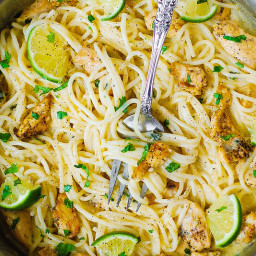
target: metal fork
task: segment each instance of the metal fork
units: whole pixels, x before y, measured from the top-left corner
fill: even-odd
[[[151,58],[148,71],[147,80],[144,92],[142,96],[141,103],[141,110],[138,122],[139,126],[139,130],[142,132],[153,132],[151,131],[163,132],[164,130],[163,126],[152,116],[151,111],[153,88],[156,70],[159,59],[167,33],[171,24],[173,12],[177,4],[177,0],[157,0],[158,7],[154,24],[154,28],[152,48]],[[108,204],[110,201],[118,175],[121,165],[121,161],[117,160],[113,160],[112,167],[108,197]],[[130,130],[134,130],[134,114],[124,119],[123,122]],[[118,207],[125,189],[125,186],[122,182],[119,189],[117,202],[116,206]],[[125,180],[129,180],[128,168],[127,164],[124,164],[123,174],[122,175]],[[140,194],[141,198],[145,197],[147,191],[147,187],[144,182]],[[126,209],[128,209],[130,205],[132,197],[129,192],[129,196]],[[138,211],[142,203],[138,203],[136,211]]]

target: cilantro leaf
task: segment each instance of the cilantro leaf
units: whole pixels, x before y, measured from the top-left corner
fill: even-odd
[[[96,88],[98,88],[100,83],[100,80],[96,79],[94,82]]]
[[[243,64],[239,62],[234,63],[239,67],[242,68],[244,68],[244,64]]]
[[[129,143],[128,144],[123,150],[120,151],[123,153],[125,153],[129,151],[135,151],[135,148],[133,144]]]
[[[220,212],[228,208],[225,206],[224,206],[220,207],[220,208],[215,210],[215,211]]]
[[[214,66],[213,72],[221,72],[224,68],[221,66]]]
[[[89,15],[88,18],[88,20],[92,23],[95,19],[93,15]]]
[[[7,143],[11,136],[11,134],[9,133],[0,133],[0,140],[1,140],[5,143]]]
[[[256,179],[256,170],[253,170],[253,174]]]
[[[115,111],[117,111],[127,100],[125,96],[121,97],[123,98],[119,98],[119,104],[120,102],[119,107],[114,107]],[[124,113],[126,113],[128,109],[128,107],[124,109],[123,112]]]
[[[58,119],[62,119],[67,116],[68,116],[67,112],[59,111],[57,113],[57,117]]]
[[[72,201],[67,198],[65,198],[64,201],[64,205],[68,208],[72,208],[73,206],[73,201]]]
[[[44,94],[46,94],[50,91],[55,89],[47,87],[36,85],[34,89],[32,90],[36,93],[38,93],[41,89],[42,93],[41,92],[40,96]]]
[[[9,65],[11,57],[11,56],[6,50],[5,52],[5,59],[0,62],[0,64],[4,69],[10,67]]]
[[[108,194],[106,192],[104,196],[106,196],[104,197],[108,199]],[[114,199],[112,198],[109,200],[114,201]]]
[[[65,244],[62,242],[60,243],[56,246],[57,253],[58,251],[58,256],[69,256],[72,251],[76,250],[76,247],[72,244],[68,244],[70,243]]]
[[[209,1],[207,0],[198,0],[197,3],[197,4],[201,4]]]
[[[191,83],[191,78],[189,73],[187,73],[187,83]]]
[[[64,192],[69,192],[72,186],[73,185],[64,185]]]
[[[153,232],[153,230],[148,230],[148,232],[152,234]]]
[[[11,230],[14,230],[19,221],[20,221],[20,217],[17,217],[19,218],[14,218],[16,219],[12,220],[12,225],[10,226]]]
[[[180,168],[180,164],[177,163],[173,161],[165,168],[169,173],[171,173]]]
[[[82,240],[85,240],[85,237],[83,237],[79,238],[80,242]]]
[[[66,88],[68,85],[69,80],[68,80],[65,82],[60,86],[52,90],[55,92],[57,92]]]
[[[63,230],[64,232],[65,237],[67,237],[69,235],[70,231],[71,230],[65,229]]]
[[[162,49],[162,54],[167,50],[167,46],[163,46]]]
[[[223,38],[227,40],[232,41],[239,43],[242,43],[242,40],[246,40],[248,38],[244,35],[236,36],[237,37],[228,36],[224,35]]]
[[[156,141],[160,140],[161,136],[162,138],[162,133],[159,133],[154,131],[150,134],[150,138],[154,141]]]
[[[118,256],[128,256],[124,253],[126,252],[121,252],[123,253],[118,254]]]
[[[50,230],[49,229],[45,229],[45,233],[48,234],[50,233]]]
[[[137,166],[138,165],[143,161],[145,160],[147,155],[149,151],[151,146],[153,143],[147,143],[144,148],[144,151],[143,151],[141,159],[137,162]]]
[[[22,184],[20,179],[19,178],[15,180],[14,181],[14,186],[17,186],[18,184]]]
[[[221,99],[223,99],[223,97],[221,93],[220,94],[218,93],[214,93],[214,98],[216,98],[216,105],[219,105]]]
[[[18,168],[17,164],[11,164],[11,166],[5,170],[4,174],[6,175],[7,174],[14,173],[18,172]]]
[[[164,122],[164,126],[168,126],[170,123],[171,122],[167,119],[165,119]]]
[[[185,248],[184,252],[188,255],[191,255],[191,252],[189,248]]]
[[[5,198],[11,194],[12,194],[11,189],[9,185],[5,185],[4,190],[3,188],[2,200],[3,202]]]
[[[79,165],[74,165],[75,168],[81,168],[86,171],[87,175],[87,179],[86,177],[87,180],[84,186],[85,187],[89,187],[90,185],[89,177],[90,173],[87,167],[83,164],[77,164]]]
[[[51,43],[54,43],[55,39],[55,33],[54,32],[50,32],[49,36],[48,34],[47,37],[47,41]]]
[[[221,136],[221,139],[225,140],[223,141],[228,141],[229,139],[234,137],[236,135],[234,134],[231,135]]]
[[[37,120],[38,120],[40,116],[37,114],[33,112],[32,113],[32,117]]]

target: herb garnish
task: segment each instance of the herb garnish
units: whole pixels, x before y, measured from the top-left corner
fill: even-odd
[[[119,107],[117,107],[115,106],[114,108],[116,112],[124,103],[125,105],[125,103],[127,100],[125,96],[121,97],[123,98],[119,98],[119,104],[120,102]],[[126,113],[128,109],[128,107],[124,109],[123,112],[124,113]]]
[[[55,39],[55,33],[54,32],[50,32],[49,36],[48,34],[47,37],[47,41],[51,43],[54,43]]]
[[[104,196],[106,196],[104,197],[108,199],[108,194],[106,192]],[[114,201],[114,199],[112,198],[109,200]]]
[[[121,252],[123,253],[118,254],[118,256],[128,256],[124,253],[126,252]]]
[[[11,189],[9,185],[5,185],[4,190],[3,188],[2,200],[3,202],[5,198],[11,194],[12,194]]]
[[[187,73],[187,83],[191,83],[191,78],[189,73]]]
[[[256,179],[256,170],[253,170],[253,174]]]
[[[148,232],[152,234],[153,232],[153,230],[148,230]]]
[[[185,248],[184,252],[188,255],[191,255],[191,252],[189,248]]]
[[[89,177],[90,173],[87,167],[83,164],[77,164],[79,165],[74,165],[75,168],[81,168],[86,171],[87,175],[87,180],[84,186],[85,187],[89,187],[90,185]]]
[[[209,1],[207,0],[198,0],[197,3],[197,4],[201,4]]]
[[[52,88],[50,88],[42,86],[36,85],[34,89],[32,90],[36,93],[38,93],[40,89],[42,92],[40,95],[40,96],[44,94],[46,94],[50,91],[54,89]]]
[[[214,98],[216,98],[216,105],[219,105],[221,99],[223,99],[223,97],[221,93],[220,94],[218,93],[214,93]]]
[[[162,133],[159,133],[154,131],[150,134],[150,138],[154,141],[156,141],[160,140],[161,136],[162,138]]]
[[[7,174],[14,173],[18,172],[18,168],[17,164],[11,164],[11,166],[4,171],[5,176]]]
[[[11,136],[11,134],[9,133],[0,133],[0,140],[1,140],[5,143],[7,143]]]
[[[135,151],[135,148],[133,144],[129,143],[128,144],[123,150],[120,151],[123,153],[125,153],[129,151]]]
[[[10,226],[11,230],[14,230],[20,219],[20,217],[17,218],[16,217],[13,221],[12,219],[12,225]]]
[[[66,207],[67,208],[72,208],[73,206],[73,201],[72,201],[67,198],[64,199],[64,204]]]
[[[239,62],[234,63],[239,67],[242,68],[244,68],[244,64],[243,64]]]
[[[213,72],[221,72],[224,68],[221,66],[214,66]]]
[[[221,139],[225,140],[223,141],[228,141],[229,139],[234,137],[236,135],[234,134],[231,135],[221,136]]]
[[[18,186],[16,185],[21,184],[21,180],[19,178],[15,180],[14,181],[14,186]]]
[[[164,126],[168,126],[170,123],[171,122],[167,119],[165,119],[164,122]]]
[[[165,168],[169,173],[171,173],[180,168],[180,164],[173,161]]]
[[[167,50],[167,46],[163,46],[162,49],[162,54]]]
[[[0,64],[4,69],[10,67],[9,65],[10,63],[11,56],[6,50],[5,52],[5,59],[0,62]]]
[[[33,112],[32,113],[32,117],[37,120],[39,119],[39,115]]]
[[[65,237],[67,237],[69,235],[70,231],[71,230],[65,229],[63,230],[64,232]]]
[[[62,119],[68,115],[67,112],[59,111],[57,113],[57,117],[58,119]]]
[[[100,83],[100,80],[96,79],[94,82],[96,88],[98,88]]]
[[[198,101],[202,104],[204,100],[203,98],[198,98]]]
[[[93,15],[89,15],[88,18],[88,20],[92,23],[95,19]]]
[[[242,43],[242,40],[246,40],[247,39],[245,35],[241,35],[236,37],[228,36],[224,35],[223,38],[227,40],[232,41],[239,43]]]
[[[76,247],[72,244],[65,244],[62,242],[60,243],[56,246],[57,253],[58,251],[58,256],[69,256],[72,251],[76,250]]]
[[[218,209],[215,210],[218,212],[220,212],[228,208],[225,206],[223,206]]]
[[[45,229],[45,233],[48,234],[50,233],[50,230],[49,229]]]
[[[147,155],[149,151],[151,146],[153,143],[147,143],[144,148],[144,151],[143,151],[141,159],[137,162],[137,166],[138,165],[143,161],[145,160]]]
[[[64,192],[69,192],[72,186],[73,185],[64,185]]]

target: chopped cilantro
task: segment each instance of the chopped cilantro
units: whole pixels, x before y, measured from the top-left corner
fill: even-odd
[[[64,232],[65,237],[67,237],[69,235],[70,231],[71,230],[65,229],[63,230]]]
[[[15,180],[14,181],[14,186],[17,186],[18,184],[22,184],[20,179],[19,178]]]
[[[50,91],[54,89],[52,88],[45,87],[43,86],[35,85],[35,87],[33,91],[36,93],[38,93],[41,89],[42,93],[41,92],[40,96],[44,94],[46,94]]]
[[[17,104],[12,105],[10,106],[10,110],[14,110],[17,106]]]
[[[73,185],[64,185],[64,192],[69,192],[72,186]]]
[[[57,113],[57,117],[58,119],[62,119],[68,115],[67,112],[59,111]]]
[[[224,68],[221,66],[214,66],[213,72],[221,72]]]
[[[189,248],[185,248],[184,252],[188,255],[191,255],[191,252]]]
[[[9,185],[5,185],[4,190],[3,188],[2,201],[4,201],[4,199],[8,196],[12,194],[11,189]]]
[[[170,123],[171,122],[167,119],[165,119],[164,122],[164,126],[168,126]]]
[[[100,83],[100,80],[96,79],[94,82],[96,88],[98,88]]]
[[[48,34],[47,37],[47,41],[51,43],[54,43],[55,39],[55,33],[54,32],[50,32],[49,36]]]
[[[223,38],[227,40],[232,41],[239,43],[242,43],[242,40],[246,40],[247,39],[245,35],[241,35],[236,37],[228,36],[224,35]]]
[[[156,98],[157,94],[157,92],[154,88],[153,90],[153,98]]]
[[[165,169],[169,172],[171,173],[180,168],[180,164],[176,163],[177,162],[172,161]]]
[[[188,72],[187,74],[187,83],[191,83],[191,78]]]
[[[108,198],[108,194],[106,193],[105,193],[105,198],[109,199]],[[109,200],[114,201],[114,199],[112,198]]]
[[[123,253],[118,254],[118,256],[128,256],[124,253],[126,252],[121,252]]]
[[[253,174],[256,179],[256,170],[253,170]]]
[[[152,29],[154,29],[155,25],[155,21],[153,21],[152,25]]]
[[[138,166],[141,162],[145,160],[148,153],[152,144],[153,143],[147,143],[144,148],[144,151],[143,151],[141,159],[137,162],[137,164]]]
[[[85,237],[81,237],[81,238],[78,239],[80,240],[85,240]]]
[[[127,100],[125,96],[121,97],[123,98],[119,98],[119,104],[120,102],[119,107],[114,107],[115,111],[117,111],[124,103],[125,105],[125,103]],[[124,113],[126,113],[128,109],[128,107],[124,109],[123,112]]]
[[[197,4],[201,4],[209,1],[207,0],[198,0],[197,3]]]
[[[11,134],[9,133],[0,133],[0,140],[1,140],[5,143],[7,143],[11,136]]]
[[[153,230],[148,230],[148,232],[152,234],[153,232]]]
[[[120,151],[123,153],[125,153],[129,151],[135,151],[135,148],[133,144],[129,143],[128,144],[123,150]]]
[[[95,19],[93,15],[89,15],[88,18],[88,20],[92,23]]]
[[[41,140],[38,138],[34,137],[35,140],[39,141],[43,144],[46,144],[46,142],[42,140]]]
[[[45,229],[45,233],[48,234],[50,233],[50,230],[49,229]]]
[[[167,50],[167,46],[163,46],[162,49],[162,54]]]
[[[218,212],[220,212],[228,208],[225,206],[223,206],[218,209],[215,210]]]
[[[198,98],[198,101],[202,104],[204,100],[203,98]]]
[[[150,138],[154,141],[156,141],[160,140],[160,139],[162,135],[162,133],[159,133],[154,131],[150,134]]]
[[[10,67],[9,65],[10,63],[11,56],[6,50],[5,52],[5,59],[1,61],[0,62],[0,66],[1,64],[2,68],[5,68],[3,69]]]
[[[72,208],[73,206],[73,201],[72,201],[67,198],[65,198],[64,201],[64,205],[68,208]]]
[[[62,90],[68,86],[68,84],[69,80],[66,81],[60,86],[52,90],[55,92]]]
[[[85,187],[89,187],[90,185],[89,177],[90,173],[87,167],[83,164],[77,164],[79,165],[74,165],[75,168],[81,168],[86,171],[87,175],[87,180],[84,186]]]
[[[12,220],[12,225],[10,226],[11,230],[14,230],[19,221],[20,221],[20,217],[17,217],[19,218],[14,218],[16,219]]]
[[[18,168],[17,164],[11,164],[11,166],[4,171],[5,176],[7,174],[14,173],[18,172]]]
[[[234,137],[236,135],[234,134],[231,135],[221,136],[221,139],[225,140],[223,141],[228,141],[229,139]]]
[[[244,64],[243,64],[239,62],[234,63],[239,67],[242,68],[244,68]]]
[[[33,112],[32,113],[32,117],[37,120],[39,119],[39,115]]]
[[[171,74],[172,72],[172,71],[169,67],[168,70]]]
[[[91,26],[88,26],[88,29],[93,30]]]
[[[214,98],[216,98],[216,105],[219,105],[221,99],[223,99],[223,97],[221,93],[220,94],[218,93],[214,93]]]
[[[57,249],[58,256],[69,256],[72,251],[76,250],[76,247],[72,244],[68,244],[70,243],[65,244],[62,242],[60,243],[56,246],[56,251]]]

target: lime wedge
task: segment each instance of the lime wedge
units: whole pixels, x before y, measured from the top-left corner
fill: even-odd
[[[138,238],[132,234],[124,232],[113,232],[107,234],[100,237],[92,243],[92,247],[93,246],[97,247],[100,253],[100,256],[118,256],[122,254],[128,256],[132,254],[135,246],[138,241]]]
[[[220,247],[225,247],[230,244],[235,240],[239,233],[241,229],[242,223],[242,211],[240,202],[236,195],[233,194],[229,196],[223,196],[217,199],[211,206],[207,211],[207,221],[211,231],[214,237],[216,245]]]
[[[12,210],[20,210],[28,208],[38,201],[40,197],[41,193],[41,186],[34,186],[29,179],[19,180],[19,182],[17,182],[17,180],[12,177],[8,177],[2,185],[1,184],[0,191],[0,207],[5,209]]]
[[[52,82],[58,83],[62,83],[62,81],[67,72],[68,62],[67,43],[58,32],[53,30],[49,25],[39,25],[32,29],[29,35],[27,43],[28,57],[32,67],[39,75],[48,80]]]
[[[187,22],[200,23],[208,20],[212,18],[215,13],[216,13],[218,6],[216,5],[211,6],[209,2],[209,0],[188,0],[185,6],[181,16],[181,19]]]

